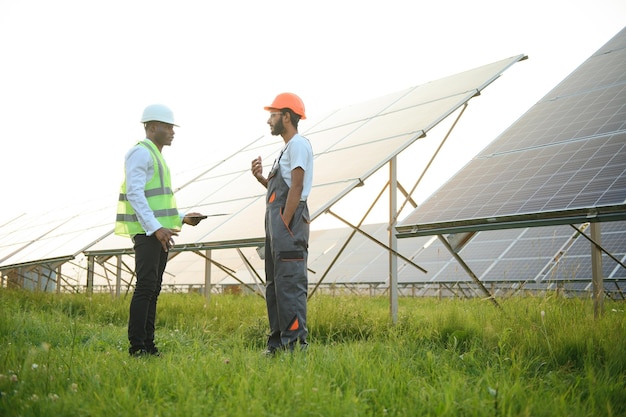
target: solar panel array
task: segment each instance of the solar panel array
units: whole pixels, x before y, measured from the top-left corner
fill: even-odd
[[[309,201],[312,217],[317,217],[410,145],[497,79],[507,68],[527,57],[519,55],[455,75],[332,112],[316,122],[307,120],[310,127],[302,132],[313,143],[315,162],[314,188]],[[254,180],[249,171],[250,161],[259,155],[263,156],[266,172],[283,145],[281,139],[267,135],[253,141],[225,160],[201,170],[176,193],[179,206],[183,211],[191,209],[213,215],[194,228],[186,227],[177,240],[177,250],[166,271],[165,283],[176,284],[204,281],[205,261],[193,252],[208,249],[227,249],[211,252],[212,259],[227,266],[223,269],[239,277],[244,269],[242,257],[255,264],[251,268],[261,277],[262,265],[254,250],[263,240],[264,189]],[[115,280],[115,255],[124,253],[123,268],[126,272],[124,279],[129,279],[134,263],[130,239],[112,235],[115,201],[108,204],[87,204],[68,208],[58,208],[44,213],[28,214],[7,221],[1,225],[0,252],[0,269],[4,271],[19,267],[40,265],[50,272],[65,261],[81,258],[68,269],[78,269],[81,261],[84,269],[75,273],[83,285],[86,272],[84,254],[94,255],[96,259],[95,282],[109,285]],[[334,251],[328,251],[321,236],[319,243],[312,237],[311,254],[315,268],[326,268]],[[354,269],[343,273],[346,278],[354,273],[362,279],[375,282],[380,279],[377,268],[369,268],[367,277],[361,277],[363,260],[355,256]],[[213,278],[214,282],[234,279],[220,269]],[[381,259],[381,247],[365,251],[373,259]],[[312,283],[320,276],[312,273]],[[20,274],[37,273],[29,269]],[[94,211],[93,206],[103,207]]]
[[[603,205],[623,205],[624,119],[624,50],[626,39],[622,32],[564,81],[424,204],[444,197],[445,205],[437,207],[436,222],[456,215],[460,211],[472,219],[511,213],[520,214]],[[463,73],[333,112],[303,132],[314,145],[316,166],[313,192],[309,202],[314,219],[390,160],[496,79],[506,68],[525,57],[520,55]],[[254,250],[263,238],[264,191],[249,173],[250,160],[262,154],[267,170],[283,144],[280,139],[265,135],[216,165],[204,169],[176,194],[181,207],[218,215],[205,220],[199,228],[186,228],[177,243],[188,245],[170,261],[164,284],[204,284],[205,261],[190,250],[239,248],[213,251],[210,256],[226,269],[213,268],[212,283],[225,285],[243,282],[254,288],[263,276],[263,263]],[[568,226],[554,226],[485,231],[476,235],[458,252],[483,283],[524,283],[528,288],[559,282],[588,287],[591,276],[589,242]],[[90,211],[89,205],[70,214],[62,209],[39,215],[24,215],[1,224],[0,267],[74,257],[85,249],[105,260],[107,254],[132,253],[127,239],[109,235],[114,204],[108,208]],[[309,261],[311,285],[323,280],[326,285],[388,286],[388,251],[357,232],[330,269],[332,263],[353,230],[347,229],[313,230]],[[424,273],[403,261],[399,261],[398,285],[472,285],[472,279],[438,239],[426,235],[398,241],[398,251],[428,271]],[[623,262],[626,258],[626,221],[602,224],[603,246]],[[626,270],[603,254],[605,288],[616,285],[612,280],[626,280]],[[365,225],[362,230],[384,243],[389,238],[387,224]],[[112,278],[103,262],[104,271],[96,276],[97,283],[111,284]],[[132,270],[132,256],[125,259],[126,266]],[[596,182],[605,177],[614,178],[613,182]],[[489,199],[479,184],[487,185]]]
[[[308,201],[312,219],[317,217],[410,145],[498,78],[502,72],[526,56],[519,55],[455,75],[332,112],[316,122],[306,121],[312,125],[306,129],[301,125],[302,134],[308,138],[313,145],[315,166],[312,191]],[[217,248],[241,247],[258,245],[264,238],[265,189],[250,175],[250,161],[261,155],[264,162],[264,172],[268,171],[283,145],[282,139],[267,135],[255,140],[227,159],[208,169],[176,194],[180,206],[209,214],[227,214],[223,216],[211,217],[194,228],[186,228],[176,243]],[[89,253],[103,253],[129,247],[129,240],[111,236],[91,247]]]
[[[393,94],[331,113],[304,132],[315,147],[316,169],[315,186],[310,205],[315,218],[426,132],[498,77],[499,73],[524,57],[520,55],[472,71]],[[220,163],[199,171],[193,180],[176,193],[182,209],[200,210],[210,214],[225,214],[208,218],[201,228],[186,228],[177,242],[190,245],[171,260],[165,278],[165,286],[204,284],[205,260],[190,250],[213,248],[240,248],[212,251],[210,257],[225,269],[212,267],[212,283],[222,285],[245,283],[252,288],[259,288],[259,278],[263,280],[263,262],[254,250],[262,240],[263,191],[249,173],[250,159],[262,154],[267,168],[283,144],[279,139],[266,135],[256,140]],[[538,283],[583,281],[591,279],[588,242],[566,225],[530,229],[496,230],[477,234],[459,252],[483,282]],[[105,272],[96,273],[96,284],[113,285],[113,264],[106,265],[107,254],[132,253],[127,240],[109,234],[114,204],[99,210],[89,210],[90,205],[76,209],[71,215],[64,209],[53,210],[42,215],[25,215],[9,220],[1,226],[3,233],[0,243],[0,266],[34,263],[47,259],[59,260],[75,256],[84,249],[98,255]],[[388,252],[361,234],[356,233],[331,268],[331,264],[352,231],[348,228],[312,231],[309,264],[311,285],[324,280],[323,285],[367,285],[384,287],[388,285]],[[426,269],[426,274],[403,261],[399,261],[399,285],[438,285],[471,284],[472,280],[438,239],[425,236],[398,242],[399,252]],[[624,237],[626,222],[616,222],[603,229],[604,245],[621,259],[626,258]],[[388,225],[364,225],[361,229],[381,242],[388,240]],[[605,255],[603,264],[607,279],[624,279],[625,272]],[[124,259],[124,266],[132,270],[133,260],[131,256]]]
[[[550,92],[419,207],[397,225],[398,237],[405,237],[474,230],[583,222],[588,218],[594,221],[626,219],[626,30],[625,28]]]

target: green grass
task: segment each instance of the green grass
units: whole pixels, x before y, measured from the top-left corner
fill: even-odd
[[[107,295],[48,294],[0,289],[0,416],[470,416],[626,416],[626,320],[624,304],[606,300],[604,317],[594,320],[592,301],[551,297],[501,299],[502,311],[485,301],[400,298],[398,323],[391,325],[387,298],[315,296],[309,303],[310,350],[306,353],[283,354],[271,359],[262,357],[267,329],[264,301],[256,296],[213,295],[209,304],[198,294],[162,294],[158,308],[157,343],[165,356],[158,358],[129,359],[127,352],[126,327],[129,297],[116,300]]]

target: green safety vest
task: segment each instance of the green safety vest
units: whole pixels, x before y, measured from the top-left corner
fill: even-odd
[[[152,177],[145,187],[145,195],[149,205],[160,224],[166,228],[181,230],[182,222],[178,212],[174,195],[171,188],[171,179],[169,169],[158,149],[151,141],[144,141],[139,143],[135,146],[144,146],[149,150],[152,156],[154,164],[154,173]],[[125,236],[129,236],[146,233],[139,222],[135,212],[127,198],[126,189],[126,178],[121,187],[117,209],[117,214],[115,228],[115,234]]]

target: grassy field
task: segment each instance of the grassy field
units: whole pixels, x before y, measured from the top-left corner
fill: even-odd
[[[626,304],[606,301],[604,317],[594,321],[592,301],[551,297],[501,299],[502,311],[483,300],[400,299],[398,323],[390,325],[387,298],[315,296],[309,303],[310,348],[307,353],[283,354],[271,359],[262,356],[267,329],[264,301],[258,296],[214,295],[208,305],[200,294],[163,294],[159,301],[157,343],[164,354],[161,358],[128,358],[126,328],[129,297],[116,300],[107,295],[57,295],[0,289],[0,416],[471,416],[626,416]]]

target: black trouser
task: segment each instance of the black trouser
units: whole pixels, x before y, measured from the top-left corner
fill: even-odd
[[[157,300],[161,290],[162,279],[168,259],[168,253],[164,251],[160,242],[155,235],[149,236],[140,234],[133,237],[135,257],[136,286],[131,300],[128,327],[128,338],[131,346],[129,351],[133,352],[143,348],[149,351],[155,349],[154,340]]]

